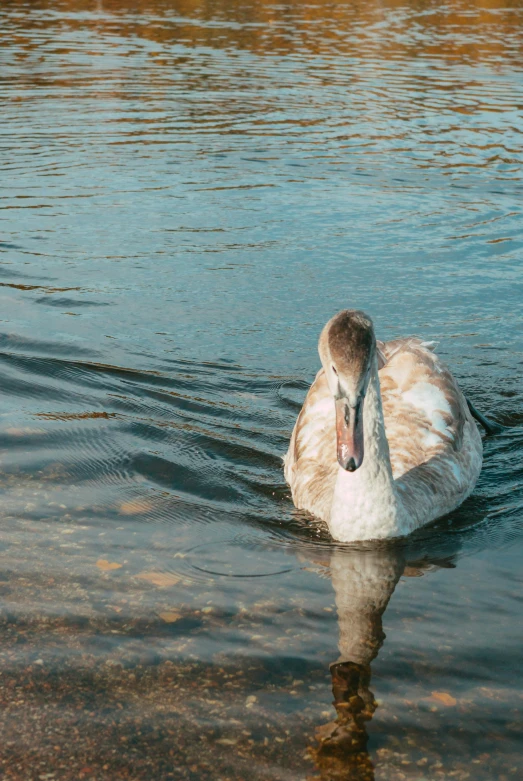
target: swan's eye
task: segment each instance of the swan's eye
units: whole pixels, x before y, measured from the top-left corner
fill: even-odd
[[[335,375],[336,375],[337,377],[338,373],[335,367],[333,366],[332,365],[332,369]]]

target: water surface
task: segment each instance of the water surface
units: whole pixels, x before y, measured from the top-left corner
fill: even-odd
[[[5,0],[0,11],[0,166],[0,437],[2,504],[0,591],[2,774],[7,779],[359,779],[367,781],[520,778],[523,741],[521,663],[523,519],[522,143],[523,97],[523,5],[518,1],[308,3],[84,0]],[[474,403],[508,428],[485,442],[485,466],[475,493],[456,513],[405,541],[384,547],[334,545],[320,525],[293,509],[280,463],[306,390],[318,367],[316,343],[320,328],[336,310],[350,306],[367,310],[381,339],[413,333],[441,342],[439,349]]]

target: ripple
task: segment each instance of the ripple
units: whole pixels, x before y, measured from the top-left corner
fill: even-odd
[[[338,621],[332,600],[356,593],[367,563],[380,579],[403,574],[386,615],[387,647],[377,676],[383,732],[404,744],[417,718],[421,737],[437,732],[439,714],[425,708],[429,691],[450,691],[460,705],[445,712],[454,735],[463,732],[460,713],[494,735],[512,707],[516,669],[517,586],[523,531],[521,278],[519,256],[523,240],[521,134],[523,19],[520,6],[478,8],[465,0],[446,6],[388,3],[293,4],[217,2],[172,6],[157,0],[130,6],[118,0],[89,3],[11,0],[0,8],[3,106],[0,142],[2,241],[0,245],[0,485],[2,489],[2,623],[7,669],[22,668],[7,712],[17,708],[41,656],[43,677],[70,667],[73,690],[89,665],[108,676],[131,666],[141,709],[146,683],[165,662],[170,687],[182,660],[207,659],[245,672],[249,695],[254,661],[267,660],[251,709],[221,680],[232,708],[216,716],[213,687],[190,679],[196,702],[190,734],[213,729],[210,747],[230,722],[252,726],[251,773],[279,777],[289,758],[268,765],[263,730],[279,707],[283,715],[274,735],[287,737],[293,725],[302,757],[305,725],[314,697],[320,714],[332,697],[325,691],[325,668],[336,656]],[[334,544],[324,524],[293,508],[281,461],[302,402],[318,368],[317,335],[333,311],[350,306],[368,310],[382,339],[412,333],[440,341],[441,351],[475,405],[508,428],[486,441],[483,471],[474,494],[456,512],[400,541],[346,545]],[[139,736],[130,731],[131,752],[170,722],[166,711]],[[81,746],[69,765],[75,778],[87,767],[104,776]],[[78,710],[95,723],[107,701],[101,696]],[[476,771],[495,779],[509,772],[493,759]],[[117,721],[130,710],[115,689]],[[469,686],[484,684],[476,711]],[[266,752],[258,773],[256,750]],[[46,736],[57,720],[45,720]]]
[[[241,535],[228,540],[216,543],[198,545],[185,551],[184,565],[197,573],[195,577],[206,577],[211,576],[239,578],[252,578],[271,577],[289,573],[297,568],[291,562],[282,555],[281,549],[273,549],[264,541],[244,540]]]

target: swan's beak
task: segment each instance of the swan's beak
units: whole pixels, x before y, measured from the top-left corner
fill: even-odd
[[[347,471],[352,472],[361,466],[364,456],[363,411],[364,397],[359,397],[355,407],[350,406],[347,398],[343,396],[335,399],[336,413],[337,453],[337,459],[341,467]]]

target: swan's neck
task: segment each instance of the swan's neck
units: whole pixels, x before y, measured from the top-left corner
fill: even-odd
[[[339,467],[334,493],[329,526],[332,535],[335,539],[346,542],[399,536],[404,533],[404,511],[393,478],[388,443],[385,430],[377,363],[375,360],[365,399],[363,411],[364,443],[364,459],[360,467],[354,472],[349,472]]]

